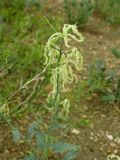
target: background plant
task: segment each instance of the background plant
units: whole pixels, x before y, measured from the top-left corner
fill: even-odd
[[[15,110],[17,111],[18,106],[20,106],[21,102],[27,98],[31,91],[28,86],[28,89],[22,89],[18,94],[13,94],[20,89],[20,85],[25,83],[27,80],[31,80],[31,78],[43,70],[43,62],[44,54],[43,56],[44,49],[44,45],[48,38],[53,32],[49,27],[43,15],[47,15],[46,11],[42,8],[46,7],[46,1],[40,2],[39,0],[40,6],[36,7],[35,3],[32,1],[23,1],[17,2],[16,0],[7,2],[6,0],[4,1],[0,1],[1,10],[0,11],[0,56],[0,81],[1,85],[0,90],[0,95],[2,103],[6,103],[9,98],[9,107],[11,114]],[[51,24],[55,26],[56,29],[60,29],[63,22],[62,18],[58,17],[53,17],[49,18]],[[33,95],[39,100],[39,95],[37,91],[37,93]],[[34,88],[34,81],[31,85],[31,88]],[[27,6],[26,2],[32,3]],[[21,106],[23,112],[25,107]],[[35,105],[32,101],[32,105],[35,106]],[[43,96],[46,94],[42,92]],[[14,114],[16,117],[15,111]]]
[[[120,24],[120,9],[119,11],[120,5],[120,0],[105,0],[107,1],[102,0],[98,1],[100,0],[95,0],[95,4],[96,12],[100,15],[106,20],[110,23],[114,25],[115,26],[119,26]]]
[[[107,70],[106,66],[105,61],[101,60],[96,60],[95,64],[90,65],[89,73],[88,78],[88,85],[91,92],[105,93],[108,92],[109,89],[113,81],[113,79],[115,75],[115,71],[111,70],[107,71]]]
[[[78,0],[64,0],[64,7],[66,14],[68,18],[69,23],[73,24],[76,23],[79,25],[83,25],[87,23],[93,12],[93,7],[94,9],[93,5],[90,0],[83,0],[79,2]]]
[[[118,107],[120,103],[120,77],[119,73],[119,66],[116,66],[116,68],[118,68],[118,69],[115,69],[113,71],[113,78],[112,76],[113,81],[111,85],[111,89],[110,92],[106,92],[104,96],[103,95],[102,100],[109,102],[110,101],[117,103]],[[120,53],[119,49],[114,48],[113,47],[112,52],[115,56],[116,58],[120,58]]]
[[[83,40],[82,35],[78,32],[77,27],[76,25],[64,25],[62,32],[58,32],[52,35],[49,39],[46,45],[44,54],[45,56],[45,67],[43,73],[47,71],[48,67],[51,71],[50,85],[51,83],[52,91],[49,93],[48,98],[48,104],[44,106],[46,108],[50,118],[49,117],[48,122],[45,121],[42,115],[38,115],[32,110],[33,115],[36,117],[36,121],[33,122],[28,128],[26,138],[21,135],[18,128],[13,127],[10,122],[10,121],[7,117],[6,119],[6,114],[4,114],[3,118],[7,121],[12,130],[14,141],[17,142],[22,138],[28,143],[32,150],[31,154],[25,158],[25,160],[34,159],[41,159],[46,160],[51,156],[53,156],[53,153],[57,153],[64,154],[63,160],[67,160],[74,159],[76,156],[79,146],[63,142],[62,141],[61,139],[65,133],[67,128],[67,125],[65,131],[63,131],[63,130],[65,126],[61,122],[65,121],[69,112],[70,105],[70,101],[66,98],[64,99],[63,93],[67,91],[66,89],[67,85],[71,84],[73,81],[77,81],[77,77],[73,72],[73,65],[79,72],[82,68],[83,58],[77,48],[73,47],[71,47],[70,42],[74,40],[78,42],[82,42]],[[23,88],[33,81],[38,79],[36,78],[40,77],[38,75],[30,81],[26,82],[22,87]],[[35,140],[36,145],[32,147],[32,139],[36,139]],[[57,130],[60,129],[61,127],[61,132],[57,134]],[[4,107],[1,111],[1,112],[5,113]],[[70,34],[72,30],[73,34]],[[65,47],[66,49],[63,48]]]
[[[106,65],[105,61],[101,60],[97,60],[95,63],[90,66],[87,82],[88,86],[88,90],[91,94],[96,93],[100,94],[102,96],[102,100],[108,102],[117,102],[118,105],[120,102],[120,85],[119,72],[116,68],[120,68],[116,66],[117,67],[114,69],[110,69],[106,67]],[[113,47],[112,52],[117,58],[120,58],[120,53],[118,49],[114,48]]]
[[[117,84],[114,92],[113,92],[115,99],[115,100],[118,104],[119,106],[120,102],[120,77],[119,72],[118,70],[117,80]],[[120,50],[115,48],[114,49],[113,47],[112,52],[115,56],[116,58],[120,58]],[[116,65],[116,67],[117,67],[117,66]],[[119,69],[119,66],[118,67]]]

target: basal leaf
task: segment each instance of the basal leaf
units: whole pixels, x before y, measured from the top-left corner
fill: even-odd
[[[58,143],[53,144],[53,148],[54,152],[63,153],[67,151],[74,150],[76,150],[80,147],[77,145],[71,144],[62,142],[58,142]]]
[[[105,68],[105,62],[103,60],[99,59],[97,60],[96,61],[96,70],[100,72],[101,70]]]
[[[65,125],[58,123],[54,123],[52,126],[52,130],[55,130],[61,128],[66,128],[66,125]]]
[[[35,134],[37,132],[37,128],[36,130],[38,124],[36,123],[38,122],[34,122],[28,126],[27,134],[27,138],[31,139]]]
[[[112,48],[112,53],[118,58],[120,58],[120,50],[116,48]]]
[[[45,134],[41,132],[37,132],[36,137],[35,135],[36,139],[36,144],[37,148],[41,148],[42,149],[46,147],[46,134]]]
[[[78,153],[78,152],[74,150],[70,150],[72,151],[67,152],[64,156],[63,160],[71,160],[75,158],[76,158],[76,157]]]
[[[13,139],[15,143],[19,142],[20,140],[20,136],[21,136],[20,132],[18,128],[13,128],[12,132],[13,136]]]
[[[115,101],[116,97],[115,99],[115,95],[111,94],[107,95],[106,95],[102,97],[102,100],[105,101],[110,102],[111,101]]]
[[[31,155],[26,156],[24,160],[38,160],[38,159],[34,153],[29,154]]]

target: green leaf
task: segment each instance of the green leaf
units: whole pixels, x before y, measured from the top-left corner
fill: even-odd
[[[25,3],[26,6],[29,7],[33,6],[40,7],[40,3],[39,0],[26,0]]]
[[[13,128],[12,132],[13,136],[13,139],[15,143],[19,142],[20,140],[20,136],[21,136],[20,132],[18,128]]]
[[[117,71],[114,69],[110,69],[109,71],[108,69],[107,77],[108,75],[107,79],[112,79],[116,77],[116,75]]]
[[[28,126],[27,134],[27,138],[32,139],[32,137],[36,134],[37,130],[37,127],[38,123],[36,122],[34,122]]]
[[[67,152],[64,156],[63,160],[71,160],[75,158],[76,158],[76,157],[78,153],[78,152],[74,150],[70,150],[72,151]]]
[[[66,125],[65,125],[58,123],[54,123],[51,128],[53,130],[55,130],[61,128],[66,128]]]
[[[36,138],[36,144],[37,148],[41,148],[42,149],[46,147],[46,138],[47,138],[46,134],[43,133],[39,131],[38,133],[37,131]]]
[[[29,154],[31,155],[26,156],[24,160],[38,160],[38,159],[34,153]]]
[[[74,150],[76,150],[80,147],[77,145],[72,144],[61,142],[60,142],[53,144],[53,147],[52,147],[54,151],[54,152],[63,153],[67,151]]]
[[[96,61],[96,70],[100,72],[102,69],[105,69],[105,61],[104,61],[100,59],[99,59],[97,60]]]
[[[107,102],[114,101],[116,100],[114,99],[116,99],[114,94],[108,94],[110,95],[106,95],[102,97],[102,100]]]
[[[91,122],[89,121],[91,120],[86,119],[82,119],[78,122],[76,122],[76,123],[78,127],[81,126],[89,126]]]
[[[120,50],[115,48],[112,48],[112,53],[118,58],[120,58]]]

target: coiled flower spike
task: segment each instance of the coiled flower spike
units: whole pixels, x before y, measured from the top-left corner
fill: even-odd
[[[65,24],[62,30],[62,32],[59,32],[54,34],[49,38],[45,48],[44,57],[45,55],[45,63],[44,63],[46,67],[51,67],[51,77],[50,82],[53,88],[53,89],[48,96],[48,101],[50,98],[54,100],[56,97],[56,93],[58,92],[58,88],[57,84],[58,78],[59,76],[59,85],[60,91],[62,94],[65,90],[66,92],[66,85],[67,85],[73,82],[74,80],[77,81],[77,76],[74,74],[73,67],[77,70],[80,71],[82,68],[83,62],[83,58],[81,54],[77,48],[76,47],[72,47],[71,44],[72,41],[82,42],[83,40],[83,38],[81,34],[78,30],[76,25],[71,25]],[[67,116],[70,107],[70,103],[68,99],[66,99],[59,103],[63,106],[61,113],[62,114],[63,113]],[[60,98],[60,94],[61,93],[57,94],[57,99],[59,102]]]

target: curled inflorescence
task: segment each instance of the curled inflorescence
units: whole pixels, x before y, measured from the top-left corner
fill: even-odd
[[[48,97],[54,99],[58,88],[57,89],[57,85],[58,75],[59,77],[60,87],[60,91],[63,92],[66,90],[66,86],[67,84],[71,84],[74,80],[77,81],[77,77],[74,73],[73,68],[74,68],[79,71],[82,69],[83,62],[83,58],[79,50],[75,47],[73,47],[71,46],[73,41],[82,42],[83,40],[83,38],[81,34],[78,30],[76,25],[71,25],[65,24],[63,28],[62,32],[58,32],[54,34],[49,38],[45,48],[44,57],[45,55],[45,63],[46,67],[52,66],[51,67],[51,78],[50,82],[53,88]],[[62,112],[60,113],[64,113],[66,116],[69,111],[70,103],[68,99],[66,99],[59,103],[63,106]],[[57,99],[59,102],[60,96],[58,93]]]

